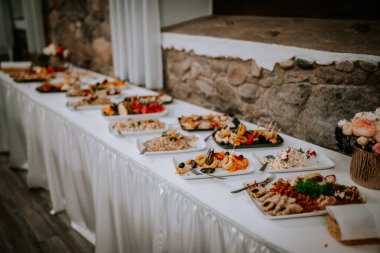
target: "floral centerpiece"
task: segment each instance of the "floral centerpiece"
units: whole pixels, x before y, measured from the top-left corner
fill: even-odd
[[[63,47],[62,45],[58,44],[51,43],[43,49],[43,54],[49,57],[49,64],[47,64],[51,66],[55,69],[58,70],[62,69],[66,69],[66,63],[65,61],[69,55],[69,50]]]
[[[351,121],[345,120],[340,120],[337,125],[335,132],[336,139],[338,142],[338,147],[346,153],[353,153],[350,171],[351,173],[351,178],[358,184],[371,189],[380,189],[380,107],[373,112],[357,112]]]

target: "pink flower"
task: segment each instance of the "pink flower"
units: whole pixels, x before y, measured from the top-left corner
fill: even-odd
[[[370,121],[360,118],[355,118],[352,123],[352,131],[354,135],[358,136],[371,137],[375,135],[376,133],[376,127],[374,123]]]
[[[380,142],[376,143],[372,148],[373,152],[376,154],[380,155]]]

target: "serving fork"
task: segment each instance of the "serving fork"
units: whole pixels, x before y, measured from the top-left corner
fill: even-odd
[[[213,132],[204,138],[204,142],[207,142],[211,136],[212,137],[220,128],[216,127],[213,129]]]
[[[231,193],[238,193],[247,189],[253,186],[255,186],[259,184],[264,184],[264,185],[268,184],[273,181],[276,177],[275,175],[272,175],[270,176],[263,181],[261,182],[254,183],[244,187],[237,190],[231,191]]]
[[[205,175],[219,179],[223,180],[226,179],[226,178],[218,176],[208,173],[202,173],[198,171],[194,168],[190,170],[192,171],[191,172],[195,174],[196,175]]]

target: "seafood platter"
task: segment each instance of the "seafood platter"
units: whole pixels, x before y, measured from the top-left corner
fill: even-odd
[[[356,186],[349,186],[341,183],[337,183],[337,179],[335,175],[322,176],[321,174],[313,172],[305,175],[296,177],[292,180],[280,179],[271,184],[265,185],[252,183],[252,186],[246,190],[247,193],[262,215],[269,219],[281,219],[296,218],[323,215],[327,214],[325,209],[327,205],[345,205],[366,203],[365,197],[361,194]]]
[[[222,176],[222,177],[246,174],[254,173],[254,167],[250,164],[249,159],[241,154],[236,153],[227,151],[219,151],[217,152],[212,149],[209,149],[208,152],[197,155],[192,155],[185,159],[173,159],[175,168],[178,175],[185,179],[194,179],[209,178],[209,175]]]
[[[64,89],[63,85],[54,85],[50,83],[46,82],[41,85],[37,87],[36,88],[37,91],[41,93],[56,93],[65,92],[68,91]]]
[[[284,140],[278,133],[279,132],[275,130],[276,126],[271,124],[260,129],[254,130],[248,130],[244,124],[240,124],[237,128],[232,128],[228,127],[220,129],[213,134],[213,138],[216,143],[220,146],[226,149],[243,148],[268,147],[275,147],[283,144]]]
[[[113,103],[110,98],[104,95],[92,95],[90,96],[82,99],[78,101],[68,101],[66,104],[67,107],[72,110],[97,110],[102,108],[106,105],[112,105]]]
[[[182,129],[188,131],[205,131],[214,130],[220,128],[230,127],[232,128],[238,126],[240,122],[237,119],[227,115],[219,114],[213,114],[201,115],[194,114],[187,116],[182,116],[178,118],[179,123]]]

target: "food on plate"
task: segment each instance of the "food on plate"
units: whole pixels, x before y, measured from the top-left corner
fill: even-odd
[[[108,105],[112,104],[112,101],[108,98],[105,96],[99,96],[95,95],[83,99],[79,101],[73,102],[68,102],[67,105],[69,107],[79,107],[86,106],[103,105]]]
[[[153,130],[157,130],[164,129],[165,127],[165,123],[157,119],[146,119],[148,120],[143,119],[139,120],[133,119],[129,119],[125,120],[120,120],[115,122],[111,122],[110,125],[111,129],[118,132],[119,134],[123,134],[135,132],[148,132]]]
[[[232,152],[225,151],[215,152],[213,150],[209,150],[207,153],[199,155],[195,159],[187,160],[181,163],[177,167],[177,174],[183,174],[193,169],[198,167],[202,167],[201,172],[203,169],[205,173],[213,173],[215,169],[220,168],[229,172],[234,172],[240,170],[245,170],[249,165],[249,160],[242,155],[237,155]],[[208,170],[213,168],[214,170]]]
[[[120,89],[113,86],[104,86],[100,88],[95,86],[89,89],[86,89],[72,88],[67,92],[66,96],[71,97],[85,97],[91,95],[103,95],[107,96],[118,95],[122,92],[121,91]]]
[[[317,155],[316,151],[310,149],[306,151],[306,152],[301,149],[297,149],[294,147],[289,147],[285,149],[284,149],[279,152],[274,156],[266,156],[262,158],[260,162],[263,164],[268,162],[272,169],[282,169],[297,168],[301,168],[305,166],[305,160],[317,157]]]
[[[186,116],[180,116],[179,120],[181,127],[185,130],[207,130],[217,128],[224,128],[228,126],[231,121],[232,121],[230,116],[224,115],[214,114],[202,115],[198,115],[192,114],[194,115]]]
[[[135,99],[137,99],[140,103],[144,104],[149,103],[168,104],[172,102],[173,100],[174,99],[170,96],[163,93],[161,93],[157,95],[138,96],[130,96],[125,98],[124,101],[131,101]]]
[[[184,135],[175,130],[168,130],[170,131],[163,132],[161,136],[160,137],[156,137],[150,140],[148,140],[143,143],[143,147],[146,152],[169,151],[180,150],[184,150],[192,148],[191,143],[199,139],[194,135]]]
[[[164,111],[166,109],[163,105],[156,103],[141,103],[136,99],[134,100],[115,103],[107,107],[103,108],[102,113],[106,116],[112,116],[116,115],[125,116],[131,114],[143,114],[156,113]]]
[[[361,195],[355,186],[348,186],[336,183],[336,179],[335,175],[322,176],[321,174],[316,173],[312,173],[308,175],[297,177],[292,184],[289,180],[280,179],[270,187],[265,187],[265,185],[257,185],[252,187],[247,190],[250,196],[257,202],[259,207],[265,214],[274,216],[304,213],[325,210],[327,205],[340,205],[366,203],[366,201]]]
[[[44,83],[40,86],[36,88],[37,91],[42,92],[59,92],[66,91],[62,89],[62,85],[53,85],[49,83],[46,82]]]
[[[98,83],[94,85],[89,85],[89,88],[93,90],[98,90],[110,88],[118,87],[118,88],[127,86],[129,82],[125,81],[118,80],[114,81],[110,81],[106,79],[102,82]]]
[[[49,74],[45,68],[38,68],[35,70],[25,71],[12,74],[11,75],[14,81],[19,82],[23,82],[42,81],[46,81],[53,77],[53,76],[50,72]]]
[[[282,138],[278,135],[278,131],[275,130],[275,125],[270,125],[262,129],[252,130],[247,130],[246,125],[240,124],[237,129],[233,129],[229,127],[224,128],[217,131],[214,136],[214,140],[219,144],[225,146],[235,147],[244,146],[253,146],[257,144],[280,144],[283,142]]]

